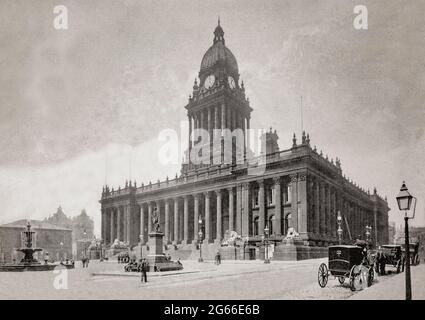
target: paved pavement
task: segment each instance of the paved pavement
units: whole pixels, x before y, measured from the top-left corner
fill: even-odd
[[[131,274],[122,272],[124,265],[111,262],[91,262],[89,268],[83,269],[78,265],[76,269],[68,271],[65,278],[63,273],[48,272],[0,273],[0,299],[171,299],[203,299],[207,300],[224,299],[345,299],[359,297],[363,294],[376,295],[380,294],[379,286],[391,283],[395,276],[378,277],[374,286],[363,291],[353,293],[349,288],[347,283],[340,285],[338,281],[330,277],[326,288],[320,288],[317,282],[317,275],[318,265],[327,259],[315,259],[302,261],[273,261],[269,264],[265,264],[261,261],[224,261],[220,266],[216,266],[212,261],[201,263],[194,261],[182,261],[185,270],[176,272],[160,273],[148,273],[148,283],[141,283],[138,273]],[[63,285],[65,281],[69,289],[56,289],[58,283]],[[420,270],[412,267],[413,277]],[[423,284],[424,269],[421,274]],[[398,291],[401,285],[395,285]],[[372,293],[375,286],[377,291]]]

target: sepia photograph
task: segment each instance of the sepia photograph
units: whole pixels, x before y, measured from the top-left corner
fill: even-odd
[[[0,0],[0,257],[0,300],[160,300],[164,304],[150,307],[160,318],[263,317],[267,311],[265,300],[425,300],[425,71],[424,67],[425,47],[424,1],[378,0],[89,0]]]

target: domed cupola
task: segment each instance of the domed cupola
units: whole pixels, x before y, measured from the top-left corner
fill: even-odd
[[[213,44],[207,51],[204,55],[201,64],[200,72],[205,71],[213,67],[217,64],[223,65],[236,75],[238,75],[238,65],[235,57],[231,51],[225,46],[224,32],[220,24],[220,20],[218,20],[218,24],[214,31],[214,35]]]

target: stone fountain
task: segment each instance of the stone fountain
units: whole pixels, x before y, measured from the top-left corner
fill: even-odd
[[[0,265],[0,272],[11,271],[45,271],[52,270],[58,266],[61,265],[69,269],[74,267],[74,265],[65,265],[57,263],[47,263],[41,264],[38,260],[34,258],[34,253],[44,250],[40,248],[34,248],[34,241],[36,232],[31,230],[31,225],[29,221],[28,222],[26,228],[21,234],[23,245],[23,247],[16,250],[16,251],[21,252],[25,255],[19,263],[9,263]]]

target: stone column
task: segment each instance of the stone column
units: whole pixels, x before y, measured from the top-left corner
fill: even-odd
[[[322,232],[321,232],[323,236],[325,236],[327,232],[326,219],[326,199],[325,184],[323,181],[320,185],[320,201],[321,207],[320,218],[321,228]]]
[[[222,238],[222,192],[223,191],[219,190],[214,191],[216,192],[216,240],[215,238],[216,243],[220,243]]]
[[[293,228],[298,232],[299,232],[298,219],[298,182],[297,184],[298,179],[297,174],[292,174],[294,175],[290,175],[291,181],[291,190],[292,194],[291,199],[291,219]]]
[[[193,239],[193,243],[195,244],[197,243],[198,233],[199,229],[198,231],[199,212],[199,194],[195,194],[194,197],[194,219],[193,224],[194,222],[194,229],[193,227],[194,232]]]
[[[179,208],[178,203],[179,199],[177,196],[174,200],[174,229],[173,244],[178,244],[179,242]]]
[[[142,245],[145,244],[145,207],[143,203],[141,203],[140,206],[140,240]]]
[[[229,187],[231,188],[228,188],[229,200],[229,211],[228,209],[229,215],[229,231],[233,231],[235,230],[234,223],[234,194],[233,187]]]
[[[154,203],[150,202],[148,204],[148,234],[152,232],[153,231],[152,228],[152,218],[153,208],[153,204]]]
[[[328,236],[331,236],[332,234],[332,224],[331,213],[332,215],[331,206],[331,187],[328,183],[327,188],[327,210],[328,208],[327,217],[327,226]]]
[[[241,221],[242,219],[241,234],[244,238],[245,237],[249,235],[249,229],[251,213],[251,206],[252,208],[251,199],[251,191],[250,189],[251,187],[249,182],[247,182],[242,184],[242,209],[241,216],[242,214]]]
[[[189,216],[189,196],[187,195],[185,196],[184,197],[184,216],[183,220],[184,226],[183,239],[183,243],[186,244],[188,243],[189,231],[189,220],[188,222]]]
[[[320,215],[320,183],[318,179],[315,179],[315,232],[318,236],[319,235],[321,234]]]
[[[110,244],[114,244],[113,243],[115,239],[115,226],[114,217],[115,213],[114,212],[114,208],[110,208],[110,240]]]
[[[132,217],[133,209],[132,205],[128,205],[127,208],[127,241],[129,244],[130,246],[133,242],[132,241],[133,228]]]
[[[122,207],[118,207],[117,210],[117,238],[119,241],[123,241],[124,239],[123,234],[123,230],[122,226],[123,224],[123,220]]]
[[[235,230],[240,236],[242,232],[242,227],[241,223],[242,223],[241,219],[242,215],[242,185],[240,184],[239,183],[236,187],[236,221],[235,226],[236,224],[236,230]]]
[[[258,229],[259,235],[260,235],[264,233],[265,225],[265,199],[264,180],[259,180],[258,182],[257,180],[259,187],[259,194],[258,198],[259,206],[259,226],[258,224],[259,231]]]
[[[307,212],[308,212],[307,205],[307,173],[303,172],[298,174],[297,191],[297,198],[298,202],[297,209],[297,214],[298,218],[297,221],[298,229],[298,233],[306,235],[307,233],[307,219],[308,221]]]
[[[170,227],[169,229],[170,224],[169,205],[169,199],[165,199],[164,201],[165,213],[165,232],[164,236],[165,244],[169,244],[170,242]]]
[[[209,192],[205,192],[204,194],[205,200],[205,239],[206,243],[209,243],[211,239],[211,226],[210,222],[211,218],[210,213],[210,194]]]

